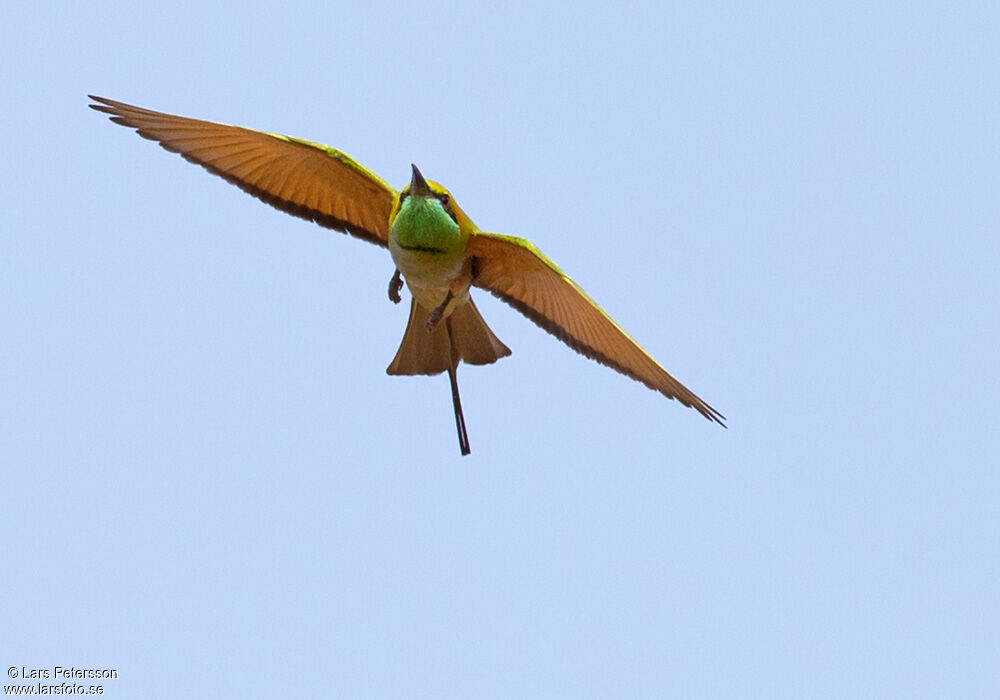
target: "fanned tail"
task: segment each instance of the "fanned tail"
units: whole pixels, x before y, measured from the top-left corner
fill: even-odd
[[[465,455],[471,453],[461,405],[457,381],[457,367],[460,361],[475,365],[489,364],[510,354],[510,350],[493,333],[482,318],[471,299],[457,307],[428,334],[425,325],[430,313],[412,299],[408,324],[399,348],[386,373],[393,375],[434,375],[448,371],[461,452]]]

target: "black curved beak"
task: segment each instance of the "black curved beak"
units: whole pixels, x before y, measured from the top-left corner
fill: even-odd
[[[411,185],[409,194],[412,196],[418,196],[425,197],[435,195],[427,182],[424,178],[415,164],[411,164],[412,168],[412,174]]]

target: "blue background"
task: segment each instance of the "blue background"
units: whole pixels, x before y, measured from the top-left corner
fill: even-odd
[[[1000,539],[998,455],[1000,12],[989,2],[587,4],[319,3],[297,6],[181,3],[9,3],[0,30],[4,140],[0,186],[0,458],[3,470],[0,665],[119,668],[107,697],[582,698],[996,698],[1000,693]],[[291,134],[340,147],[399,187],[413,163],[444,184],[483,229],[528,237],[570,273],[675,375],[729,417],[729,431],[570,351],[509,308],[480,292],[480,308],[513,357],[459,373],[474,454],[459,457],[446,378],[387,377],[407,313],[385,299],[392,264],[385,251],[275,211],[86,108],[88,91],[159,110]]]

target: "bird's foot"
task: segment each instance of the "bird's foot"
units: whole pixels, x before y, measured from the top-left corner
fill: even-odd
[[[425,328],[428,333],[433,332],[443,316],[448,305],[454,297],[450,289],[443,302],[431,312],[425,324]]]
[[[401,299],[400,293],[403,283],[401,276],[400,271],[396,269],[389,283],[388,290],[388,296],[391,301],[396,304],[400,303]]]

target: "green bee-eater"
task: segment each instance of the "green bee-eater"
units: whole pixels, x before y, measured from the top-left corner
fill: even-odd
[[[507,303],[578,352],[700,412],[704,416],[723,425],[724,417],[670,375],[567,275],[526,239],[480,231],[443,186],[425,179],[414,165],[410,182],[399,192],[371,171],[338,150],[292,137],[152,111],[92,95],[93,109],[110,114],[112,121],[130,128],[280,210],[388,248],[396,268],[389,285],[388,297],[398,304],[403,280],[412,293],[409,321],[400,346],[386,372],[398,375],[433,375],[448,371],[461,453],[470,453],[456,378],[458,362],[487,365],[511,353],[489,328],[470,297],[471,286],[483,288]]]

